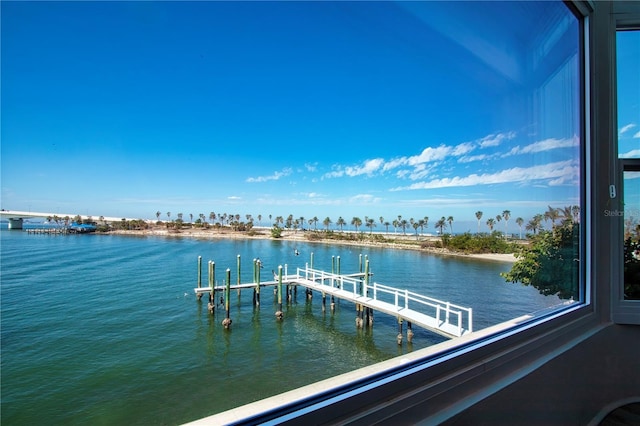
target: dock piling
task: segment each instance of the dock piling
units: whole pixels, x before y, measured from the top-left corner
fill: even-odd
[[[241,255],[238,254],[237,257],[237,284],[240,285],[241,283]],[[241,292],[240,287],[239,289],[238,287],[237,292],[237,293],[240,298]]]
[[[222,324],[225,329],[229,329],[231,325],[232,321],[230,318],[230,290],[231,270],[227,267],[226,274],[226,279],[225,300],[225,304],[226,318],[222,322]]]
[[[275,315],[278,320],[282,320],[283,316],[282,307],[282,266],[278,266],[278,282],[277,286],[278,304],[278,310]]]
[[[202,256],[198,256],[198,267],[197,284],[198,288],[201,288],[202,268]],[[197,295],[197,299],[200,300],[202,297],[202,293],[198,293]]]

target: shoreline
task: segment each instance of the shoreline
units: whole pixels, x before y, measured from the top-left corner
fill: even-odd
[[[488,261],[512,263],[516,261],[515,254],[491,253],[468,254],[435,247],[422,247],[415,243],[415,236],[388,234],[384,237],[393,236],[394,240],[390,241],[376,241],[372,240],[360,241],[326,239],[312,240],[305,237],[307,231],[290,231],[284,230],[278,240],[337,245],[371,247],[405,250],[415,250],[435,255],[456,257]],[[254,239],[273,239],[270,234],[270,228],[258,228],[255,235],[248,235],[243,232],[228,230],[183,229],[178,231],[158,228],[142,230],[117,230],[109,231],[104,235],[143,236],[151,236],[169,238],[223,239],[249,240]],[[423,236],[421,241],[437,241],[440,237]]]

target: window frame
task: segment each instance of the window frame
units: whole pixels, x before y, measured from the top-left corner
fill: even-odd
[[[619,275],[620,245],[621,232],[617,233],[619,223],[604,217],[603,208],[609,201],[609,189],[612,182],[619,184],[617,161],[615,93],[615,32],[622,19],[626,22],[639,18],[633,10],[630,15],[616,16],[617,3],[581,1],[567,1],[566,5],[581,22],[581,99],[582,135],[581,170],[582,176],[580,236],[582,253],[580,302],[531,320],[519,322],[515,319],[510,326],[502,329],[492,327],[419,352],[413,360],[410,356],[389,360],[379,364],[234,409],[193,423],[198,424],[230,423],[245,424],[268,422],[293,424],[350,422],[360,424],[388,421],[439,423],[450,419],[477,403],[525,377],[549,361],[590,338],[612,322],[613,292],[619,290],[615,274]]]
[[[623,270],[624,250],[624,216],[618,216],[610,218],[616,228],[613,237],[618,260],[612,273],[611,302],[611,317],[613,322],[617,324],[629,324],[640,325],[640,300],[625,300],[624,295],[624,274]],[[612,29],[610,35],[612,46],[612,64],[614,75],[617,75],[617,35],[618,31],[635,30],[640,30],[640,17],[636,9],[625,3],[616,4],[611,17],[611,22]],[[615,126],[611,135],[612,143],[612,149],[616,158],[617,175],[615,177],[614,185],[618,190],[617,205],[620,209],[625,209],[620,200],[624,190],[624,170],[640,170],[640,159],[618,159],[618,136],[617,127],[618,123],[617,82],[614,78],[612,94],[615,100],[612,106]]]
[[[620,260],[615,271],[615,285],[612,286],[612,319],[614,323],[621,324],[631,324],[640,325],[640,300],[625,299],[624,292],[624,216],[616,216],[612,218],[616,223],[619,229],[615,236],[619,239],[618,250],[618,255]],[[618,186],[621,196],[624,194],[624,171],[635,171],[640,172],[640,159],[621,159],[618,161],[619,167]],[[624,209],[623,203],[619,203],[620,209]]]

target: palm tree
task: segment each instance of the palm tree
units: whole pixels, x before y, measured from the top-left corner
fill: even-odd
[[[420,227],[419,220],[418,222],[414,222],[413,225],[412,225],[415,231],[416,236],[416,240],[418,240],[418,228]]]
[[[156,214],[157,221],[159,221],[159,216],[160,218],[161,212],[159,211],[157,211]]]
[[[451,234],[453,234],[452,223],[454,220],[455,219],[451,216],[450,215],[447,219],[447,221],[449,224]]]
[[[216,218],[216,214],[212,211],[211,213],[210,211],[209,218],[212,223],[214,223]]]
[[[260,214],[257,215],[257,216],[259,223],[260,227],[261,225],[262,215]]]
[[[560,213],[559,209],[553,208],[550,206],[548,206],[548,210],[544,213],[544,220],[551,220],[552,224],[552,227],[555,227],[555,221],[559,219],[560,217]]]
[[[439,220],[437,221],[434,227],[439,230],[440,235],[443,235],[443,231],[446,227],[446,220],[444,216]]]
[[[171,212],[167,212],[166,215],[167,213],[168,220],[170,220]]]
[[[299,220],[303,230],[304,230],[304,228],[305,218],[302,216],[300,216]]]
[[[486,223],[490,230],[491,233],[495,224],[495,219],[491,218],[489,218]]]
[[[343,230],[343,226],[346,225],[346,221],[340,216],[337,220],[336,225],[340,227],[341,233]]]
[[[401,227],[403,231],[403,235],[406,235],[406,229],[408,225],[408,223],[406,219],[401,219],[399,222],[399,226]]]
[[[424,227],[428,227],[429,216],[428,218],[428,216],[424,216],[423,221],[424,219]]]
[[[522,239],[522,226],[524,222],[523,218],[519,217],[515,220],[519,227],[520,231],[520,237],[518,238]]]
[[[559,215],[561,217],[563,225],[568,223],[572,223],[573,221],[574,216],[573,211],[571,206],[567,206],[562,209],[558,209]]]
[[[509,210],[504,210],[502,214],[503,219],[504,217],[505,223],[505,238],[507,237],[508,227],[508,221],[510,217],[511,213]]]
[[[538,230],[542,230],[543,228],[542,223],[544,219],[544,218],[543,214],[537,214],[534,216],[534,220],[537,222],[538,226]]]
[[[525,228],[527,230],[531,230],[535,234],[539,228],[540,224],[535,218],[530,219]]]
[[[478,222],[478,234],[480,231],[480,221],[483,215],[483,212],[481,211],[477,211],[475,214],[476,217]]]
[[[327,231],[329,230],[329,227],[332,222],[330,218],[328,217],[326,217],[323,222],[324,225]]]
[[[356,234],[358,232],[358,228],[360,225],[361,227],[362,221],[359,217],[353,217],[351,223],[351,225],[354,225],[356,230]]]
[[[388,234],[388,228],[390,225],[391,224],[387,221],[385,221],[383,225],[385,226],[385,233]]]
[[[497,215],[496,216],[496,227],[497,225],[497,224],[501,222],[502,218],[503,217],[499,214]]]
[[[315,215],[309,222],[314,224],[314,230],[317,230],[317,223],[319,220]]]
[[[366,222],[366,226],[370,228],[370,234],[372,234],[372,230],[376,225],[375,220],[372,218],[367,218]]]

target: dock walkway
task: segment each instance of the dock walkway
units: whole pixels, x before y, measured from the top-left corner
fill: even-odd
[[[472,332],[472,309],[453,304],[409,291],[388,286],[377,283],[369,284],[366,273],[346,274],[335,274],[307,267],[297,269],[297,274],[286,274],[269,281],[230,285],[229,289],[254,289],[267,286],[288,285],[300,286],[343,300],[358,304],[398,318],[449,338],[462,336]],[[195,294],[204,294],[212,291],[212,286],[194,288]],[[214,286],[213,291],[224,291],[228,286]]]

